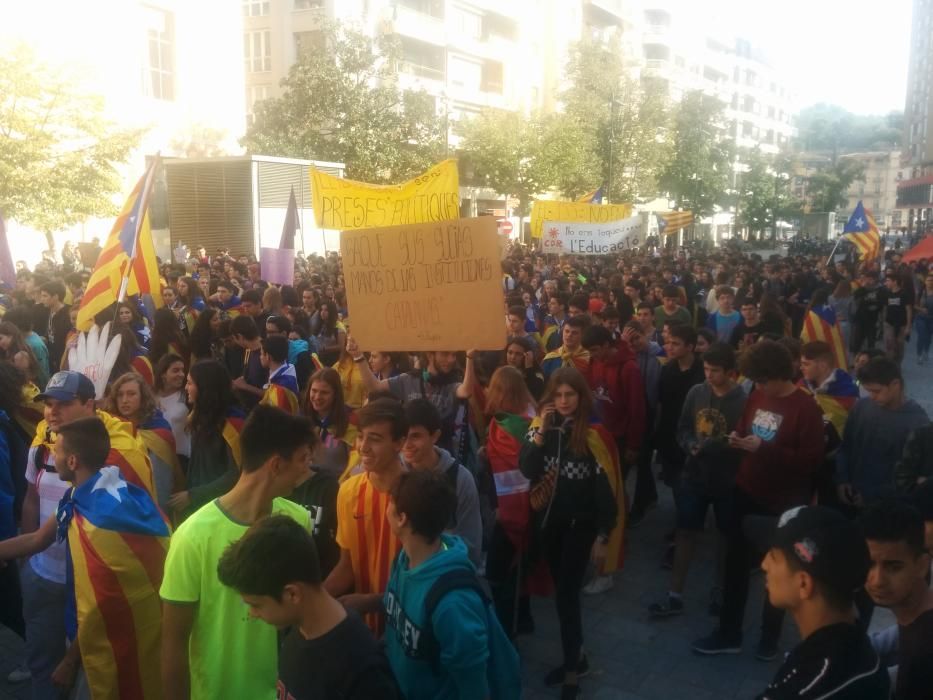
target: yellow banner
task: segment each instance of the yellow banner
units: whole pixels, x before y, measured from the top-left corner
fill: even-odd
[[[530,222],[531,234],[533,238],[541,238],[544,221],[553,221],[579,223],[604,223],[629,218],[632,208],[631,204],[607,205],[562,201],[540,200],[532,203]]]
[[[311,168],[312,204],[316,225],[324,229],[347,230],[434,222],[458,219],[460,214],[459,180],[456,159],[449,159],[439,163],[421,175],[400,185],[376,185],[335,177]]]

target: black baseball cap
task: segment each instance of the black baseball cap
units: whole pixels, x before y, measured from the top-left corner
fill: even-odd
[[[779,520],[770,546],[783,552],[788,561],[793,561],[822,585],[844,596],[849,596],[864,586],[870,567],[870,556],[865,539],[857,525],[835,510],[818,506],[803,506],[786,511]]]

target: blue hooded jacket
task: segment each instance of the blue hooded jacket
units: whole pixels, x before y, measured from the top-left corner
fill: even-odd
[[[458,568],[473,570],[465,545],[459,537],[441,535],[443,548],[414,569],[410,569],[407,554],[402,550],[394,563],[384,598],[387,615],[385,642],[388,659],[406,700],[473,700],[489,697],[487,666],[489,654],[486,606],[475,591],[464,589],[450,591],[438,604],[433,614],[433,628],[440,652],[438,673],[434,669],[429,658],[422,658],[426,650],[418,644],[425,637],[423,631],[430,622],[425,620],[425,599],[429,590],[440,575]]]

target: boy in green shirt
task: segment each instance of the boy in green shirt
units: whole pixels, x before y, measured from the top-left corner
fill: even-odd
[[[274,698],[277,676],[277,642],[275,629],[251,618],[238,593],[220,583],[217,573],[218,562],[228,546],[242,537],[253,523],[273,513],[288,515],[310,530],[309,511],[283,498],[310,475],[309,465],[315,437],[308,418],[290,415],[273,407],[260,405],[254,408],[241,433],[242,473],[231,491],[199,509],[181,525],[172,537],[160,593],[163,602],[162,659],[163,694],[167,700],[222,698]]]
[[[674,285],[668,285],[663,288],[662,295],[662,305],[655,307],[655,326],[658,331],[662,330],[664,323],[670,320],[683,325],[692,325],[692,318],[690,313],[687,309],[680,305],[681,295],[679,288]]]

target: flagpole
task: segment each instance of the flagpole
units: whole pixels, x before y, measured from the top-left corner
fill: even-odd
[[[160,152],[157,152],[146,174],[141,195],[139,211],[137,217],[134,240],[133,256],[128,259],[123,277],[122,276],[119,292],[117,299],[117,303],[122,303],[125,299],[130,275],[135,258],[138,254],[139,242],[139,238],[143,222],[147,214],[149,196],[153,182],[155,171],[160,160]]]
[[[826,267],[831,267],[831,262],[836,251],[842,239],[841,235],[837,240],[828,258],[826,263]]]

